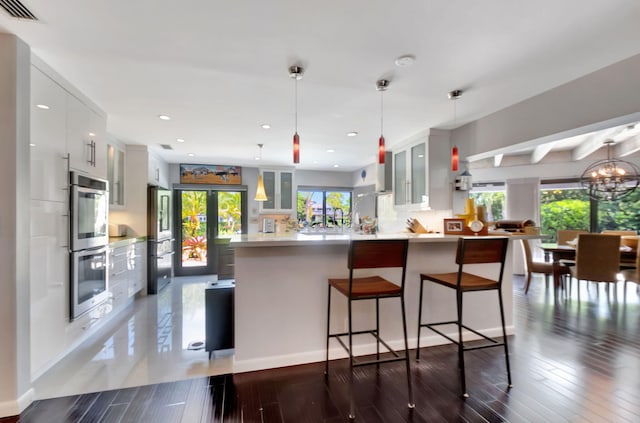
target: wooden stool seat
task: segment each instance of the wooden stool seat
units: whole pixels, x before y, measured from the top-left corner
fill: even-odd
[[[460,283],[460,290],[464,292],[477,291],[482,290],[497,289],[498,285],[497,281],[472,274],[463,272]],[[435,274],[420,274],[421,280],[427,280],[456,290],[458,283],[458,272],[451,272],[453,273]]]
[[[349,296],[349,279],[329,279],[328,283],[342,294],[348,297],[361,299],[370,298],[392,296],[398,296],[401,292],[401,287],[379,276],[369,276],[371,277],[354,278],[351,294]]]

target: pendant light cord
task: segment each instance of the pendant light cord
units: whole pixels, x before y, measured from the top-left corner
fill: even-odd
[[[298,93],[298,87],[297,89],[298,83],[298,79],[296,75],[295,79],[294,94],[294,115],[295,129],[295,133],[297,133],[297,111]]]
[[[381,127],[381,137],[383,134],[383,96],[384,90],[380,90],[380,105],[381,113],[380,117]]]

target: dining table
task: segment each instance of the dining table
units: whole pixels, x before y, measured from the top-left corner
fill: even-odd
[[[546,262],[552,261],[553,265],[553,275],[554,287],[557,288],[561,286],[561,275],[567,273],[566,269],[567,265],[561,262],[569,263],[575,261],[576,253],[576,245],[559,245],[556,243],[542,243],[538,246],[544,251],[544,258]],[[620,249],[620,259],[621,267],[635,267],[635,265],[637,250],[621,244]]]

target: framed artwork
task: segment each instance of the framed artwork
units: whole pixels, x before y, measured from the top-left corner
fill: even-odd
[[[460,235],[464,233],[465,223],[465,219],[457,218],[445,218],[444,221],[444,233],[449,234]]]
[[[241,167],[237,166],[211,165],[195,164],[180,164],[180,184],[218,184],[241,185]]]

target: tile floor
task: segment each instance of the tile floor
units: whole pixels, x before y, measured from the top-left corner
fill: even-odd
[[[197,350],[189,349],[194,343],[205,342],[205,326],[204,289],[208,281],[217,279],[213,276],[178,277],[158,294],[139,298],[97,334],[84,343],[34,382],[36,399],[42,399],[180,380],[190,378],[231,373],[233,366],[233,350],[216,351],[210,361],[204,348]]]

